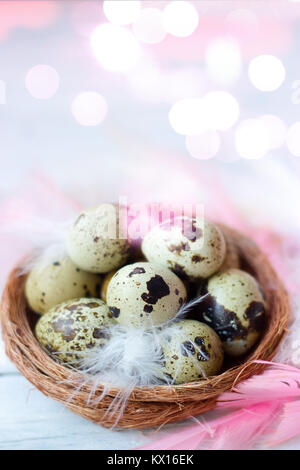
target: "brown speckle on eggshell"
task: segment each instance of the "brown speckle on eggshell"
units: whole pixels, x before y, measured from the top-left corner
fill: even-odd
[[[217,374],[221,369],[223,361],[223,351],[221,342],[218,336],[209,326],[194,320],[183,320],[174,324],[172,328],[168,330],[168,334],[166,338],[162,337],[161,345],[163,353],[164,363],[164,371],[167,376],[174,384],[181,384],[199,380],[205,377]]]
[[[185,216],[175,218],[173,222],[169,221],[156,226],[145,236],[142,245],[142,249],[147,259],[151,262],[158,263],[170,269],[183,279],[191,281],[203,278],[207,278],[219,270],[224,260],[226,249],[225,239],[220,229],[215,225],[208,221]]]
[[[125,325],[142,326],[148,326],[162,324],[175,316],[183,301],[186,301],[186,290],[184,285],[180,279],[172,272],[163,266],[147,262],[139,262],[122,267],[112,278],[109,283],[107,291],[107,303],[110,309],[112,316],[120,323]]]
[[[102,281],[102,276],[97,274],[84,271],[76,266],[69,257],[65,257],[51,263],[40,263],[35,266],[28,275],[25,284],[25,293],[27,301],[31,309],[38,313],[43,314],[56,305],[64,301],[80,297],[100,297],[100,292]]]
[[[199,290],[199,295],[208,294],[195,310],[194,317],[210,325],[219,335],[223,343],[224,351],[231,356],[238,356],[247,352],[257,341],[263,331],[265,320],[265,302],[260,287],[255,278],[246,272],[238,269],[231,269],[221,272],[210,278],[205,286]]]
[[[101,273],[106,273],[111,271],[117,269],[125,263],[130,254],[130,245],[127,239],[119,238],[119,221],[118,206],[113,204],[101,204],[101,205],[85,211],[78,217],[70,228],[67,235],[67,250],[70,257],[76,265],[87,271]]]
[[[75,364],[83,357],[82,355],[86,350],[106,344],[109,338],[109,327],[115,323],[111,316],[107,306],[101,299],[80,298],[68,302],[64,302],[51,309],[38,320],[35,330],[36,336],[41,345],[56,358],[64,362],[68,362]]]

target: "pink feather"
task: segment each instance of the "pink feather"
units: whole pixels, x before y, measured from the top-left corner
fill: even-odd
[[[275,431],[271,434],[271,439],[265,443],[271,447],[272,447],[288,440],[300,434],[300,401],[299,400],[295,401],[286,402],[281,413],[279,423]]]
[[[289,365],[276,363],[271,363],[265,362],[270,365],[262,375],[256,375],[245,381],[238,384],[238,386],[230,392],[223,393],[218,400],[218,408],[246,407],[255,403],[260,403],[264,401],[275,400],[286,400],[292,398],[300,398],[300,369]],[[265,361],[256,361],[260,363]]]
[[[174,449],[178,450],[185,449],[193,450],[197,448],[214,449],[248,449],[267,441],[271,446],[300,434],[300,369],[289,365],[266,362],[270,366],[263,374],[254,376],[238,385],[233,391],[222,394],[219,398],[217,408],[221,409],[238,408],[238,410],[210,421],[203,420],[176,432],[164,435],[141,449],[148,449],[162,450]],[[266,437],[276,429],[272,439]],[[269,426],[274,423],[273,429]],[[277,424],[275,428],[275,419]]]
[[[280,406],[278,402],[266,402],[254,405],[246,409],[239,410],[220,418],[211,421],[199,422],[180,431],[169,434],[139,448],[143,450],[169,450],[173,449],[180,450],[193,450],[201,448],[218,450],[225,449],[248,449],[253,447],[258,435],[264,435]]]

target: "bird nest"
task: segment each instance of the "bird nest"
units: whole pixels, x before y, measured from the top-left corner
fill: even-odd
[[[138,387],[133,390],[129,398],[124,411],[118,422],[118,428],[143,428],[161,425],[198,415],[214,408],[219,395],[230,390],[240,382],[256,374],[261,374],[267,365],[253,361],[259,360],[270,361],[274,355],[286,331],[290,309],[288,296],[284,286],[272,267],[267,257],[253,241],[240,233],[226,227],[221,228],[230,233],[239,252],[242,262],[242,268],[254,275],[262,287],[265,294],[267,309],[267,324],[258,344],[248,354],[238,361],[225,363],[219,375],[180,385],[162,385],[151,387]],[[88,383],[74,393],[74,375],[76,380],[76,372],[52,359],[40,346],[34,335],[34,327],[38,317],[27,307],[24,292],[25,275],[20,275],[18,266],[9,275],[3,294],[1,310],[2,333],[7,354],[23,375],[38,389],[47,396],[62,403],[76,413],[94,422],[108,427],[114,424],[114,418],[107,412],[112,402],[119,392],[118,388],[113,388],[100,400],[89,400],[91,389]],[[99,386],[95,393],[96,397],[102,395],[103,387]],[[68,380],[72,373],[72,381]]]

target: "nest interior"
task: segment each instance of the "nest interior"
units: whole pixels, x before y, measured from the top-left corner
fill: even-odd
[[[221,393],[231,390],[237,383],[263,371],[266,365],[252,361],[259,360],[270,361],[274,355],[287,328],[290,309],[288,295],[283,284],[272,267],[266,256],[254,242],[240,233],[223,226],[224,230],[230,233],[240,253],[243,268],[255,276],[264,290],[267,306],[267,325],[259,342],[253,350],[238,363],[228,364],[221,374],[195,382],[179,385],[169,386],[141,387],[134,389],[118,422],[119,428],[143,428],[162,425],[200,414],[214,408],[218,397]],[[24,276],[19,276],[19,269],[15,268],[11,273],[4,289],[1,306],[1,315],[2,333],[7,354],[22,374],[44,394],[62,403],[76,413],[96,423],[109,427],[115,425],[115,418],[107,412],[113,400],[118,393],[118,389],[112,389],[96,406],[94,401],[89,401],[90,388],[88,384],[74,394],[74,387],[68,380],[71,373],[73,382],[77,375],[68,368],[52,359],[40,346],[33,333],[33,328],[37,318],[27,307],[24,295]],[[95,394],[100,396],[104,388],[100,387]]]

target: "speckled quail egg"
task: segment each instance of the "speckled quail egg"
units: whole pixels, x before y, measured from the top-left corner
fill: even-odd
[[[208,295],[198,305],[197,312],[193,317],[210,325],[219,335],[223,343],[224,351],[231,356],[238,356],[244,354],[255,344],[262,332],[265,320],[265,304],[263,295],[259,285],[253,276],[244,271],[237,269],[229,269],[210,278],[206,284],[199,293]]]
[[[176,323],[172,327],[167,329],[166,334],[162,336],[161,344],[164,364],[163,371],[168,379],[177,384],[185,383],[201,379],[201,378],[217,374],[221,369],[223,361],[223,352],[221,340],[212,328],[203,323],[193,320],[183,320]]]
[[[233,268],[239,268],[240,266],[240,258],[238,248],[237,248],[233,238],[229,233],[225,233],[223,232],[226,244],[226,253],[225,258],[219,270],[220,271],[224,271]]]
[[[170,269],[180,277],[191,281],[201,278],[206,278],[218,271],[224,261],[226,249],[224,237],[220,229],[215,225],[208,221],[184,216],[175,218],[172,224],[170,220],[154,227],[145,237],[142,244],[142,250],[146,257],[149,261],[159,263]]]
[[[179,309],[186,299],[186,290],[184,284],[173,272],[162,266],[147,262],[138,262],[133,264],[125,266],[116,272],[109,283],[107,291],[107,303],[112,315],[118,323],[125,325],[132,325],[136,327],[148,326],[162,324],[174,317]]]
[[[67,302],[63,302],[50,310],[40,318],[36,325],[35,331],[37,339],[44,348],[55,357],[65,362],[76,363],[80,360],[83,352],[89,349],[106,344],[109,338],[109,333],[108,328],[115,322],[111,317],[108,307],[102,300],[94,298],[81,298]]]
[[[118,268],[124,264],[130,255],[130,245],[127,239],[119,238],[119,228],[118,207],[113,204],[101,204],[100,206],[82,212],[70,228],[68,232],[66,241],[68,254],[75,264],[87,271],[101,273],[106,273]]]
[[[80,297],[100,297],[100,289],[102,281],[102,276],[98,274],[90,273],[84,271],[76,266],[67,256],[49,264],[41,263],[35,266],[29,274],[26,280],[25,287],[25,293],[27,301],[32,310],[38,313],[43,314],[50,309],[61,302]]]
[[[115,270],[111,272],[107,274],[106,274],[103,280],[101,288],[101,298],[105,303],[107,299],[107,291],[109,283],[112,278],[116,272],[116,270]]]

